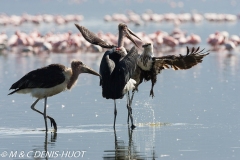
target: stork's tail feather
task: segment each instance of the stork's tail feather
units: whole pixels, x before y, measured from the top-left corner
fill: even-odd
[[[21,89],[17,89],[13,91],[8,94],[9,95],[11,95],[20,90]]]
[[[128,91],[136,89],[135,88],[136,81],[135,80],[130,78],[130,79],[125,86],[123,92],[126,93]]]

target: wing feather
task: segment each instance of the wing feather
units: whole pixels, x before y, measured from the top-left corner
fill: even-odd
[[[124,76],[125,78],[124,83],[126,84],[133,75],[135,71],[137,65],[137,61],[138,55],[139,57],[138,51],[135,46],[133,46],[126,56],[119,62],[119,66],[121,66],[122,70],[121,70],[125,76]]]
[[[187,52],[185,56],[181,55],[175,56],[176,55],[171,55],[160,57],[155,57],[155,62],[154,67],[159,74],[160,72],[160,70],[167,68],[172,68],[175,70],[183,70],[188,69],[202,62],[202,59],[209,54],[209,51],[204,51],[204,49],[203,49],[199,51],[199,46],[196,50],[194,47],[190,50],[187,46]]]
[[[98,45],[104,48],[112,48],[116,46],[110,44],[97,36],[97,35],[90,31],[86,28],[77,24],[75,24],[75,25],[81,33],[86,40],[90,43],[96,45]]]
[[[12,85],[10,89],[14,89],[14,91],[8,94],[12,94],[18,91],[23,89],[36,88],[50,88],[62,83],[65,81],[65,77],[63,73],[65,66],[57,64],[51,64],[51,65],[35,70],[32,71],[28,73],[19,80]]]
[[[101,76],[104,80],[105,81],[109,80],[111,78],[109,78],[111,74],[115,68],[115,63],[110,57],[112,53],[111,51],[106,51],[102,58],[100,65],[99,72]],[[100,87],[102,84],[102,78],[100,81]]]

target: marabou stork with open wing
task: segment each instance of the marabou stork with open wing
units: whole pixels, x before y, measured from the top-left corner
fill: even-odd
[[[172,68],[175,70],[184,70],[189,69],[201,62],[204,57],[209,54],[209,51],[204,51],[204,49],[200,50],[199,46],[196,50],[194,47],[190,50],[187,46],[187,52],[185,56],[181,55],[181,54],[177,56],[173,55],[169,55],[160,57],[154,57],[153,52],[153,46],[151,43],[147,43],[142,46],[144,48],[143,52],[138,58],[137,63],[140,70],[140,74],[136,71],[133,78],[137,82],[136,86],[136,90],[138,86],[143,80],[147,81],[151,80],[152,84],[152,86],[150,92],[150,96],[154,96],[153,88],[157,80],[157,75],[160,74],[161,70],[165,69]]]

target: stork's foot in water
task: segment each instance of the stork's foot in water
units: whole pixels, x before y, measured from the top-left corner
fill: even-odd
[[[136,126],[132,124],[131,128],[132,130],[136,128]]]
[[[152,99],[154,97],[154,93],[152,88],[150,91],[150,96],[152,96]]]
[[[138,93],[138,86],[135,86],[134,91],[137,91]]]
[[[57,129],[57,125],[54,119],[53,118],[48,116],[49,120],[50,118],[51,128],[53,126],[56,133]]]

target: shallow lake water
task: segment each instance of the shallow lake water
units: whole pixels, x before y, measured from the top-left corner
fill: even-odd
[[[21,94],[15,94],[8,96],[10,86],[29,71],[54,63],[59,63],[69,66],[72,59],[79,59],[97,71],[102,54],[91,53],[83,54],[53,54],[48,57],[44,56],[20,56],[15,54],[1,55],[0,60],[1,67],[0,72],[0,143],[0,158],[6,157],[12,159],[64,159],[68,158],[99,159],[141,159],[238,159],[240,155],[240,129],[239,117],[240,111],[239,106],[240,102],[239,95],[240,86],[238,83],[240,79],[239,73],[239,54],[211,53],[202,63],[188,70],[181,71],[165,70],[158,76],[154,98],[149,97],[150,82],[144,83],[139,87],[139,92],[135,93],[133,105],[133,117],[137,128],[132,131],[128,129],[127,120],[126,97],[121,100],[117,100],[117,106],[118,112],[116,124],[116,133],[113,129],[113,100],[102,99],[98,77],[86,74],[81,74],[77,84],[72,90],[61,93],[48,99],[47,113],[55,119],[58,125],[58,132],[53,134],[52,129],[45,135],[43,117],[30,109],[30,105],[36,100],[29,95]],[[43,99],[35,107],[43,111]]]

